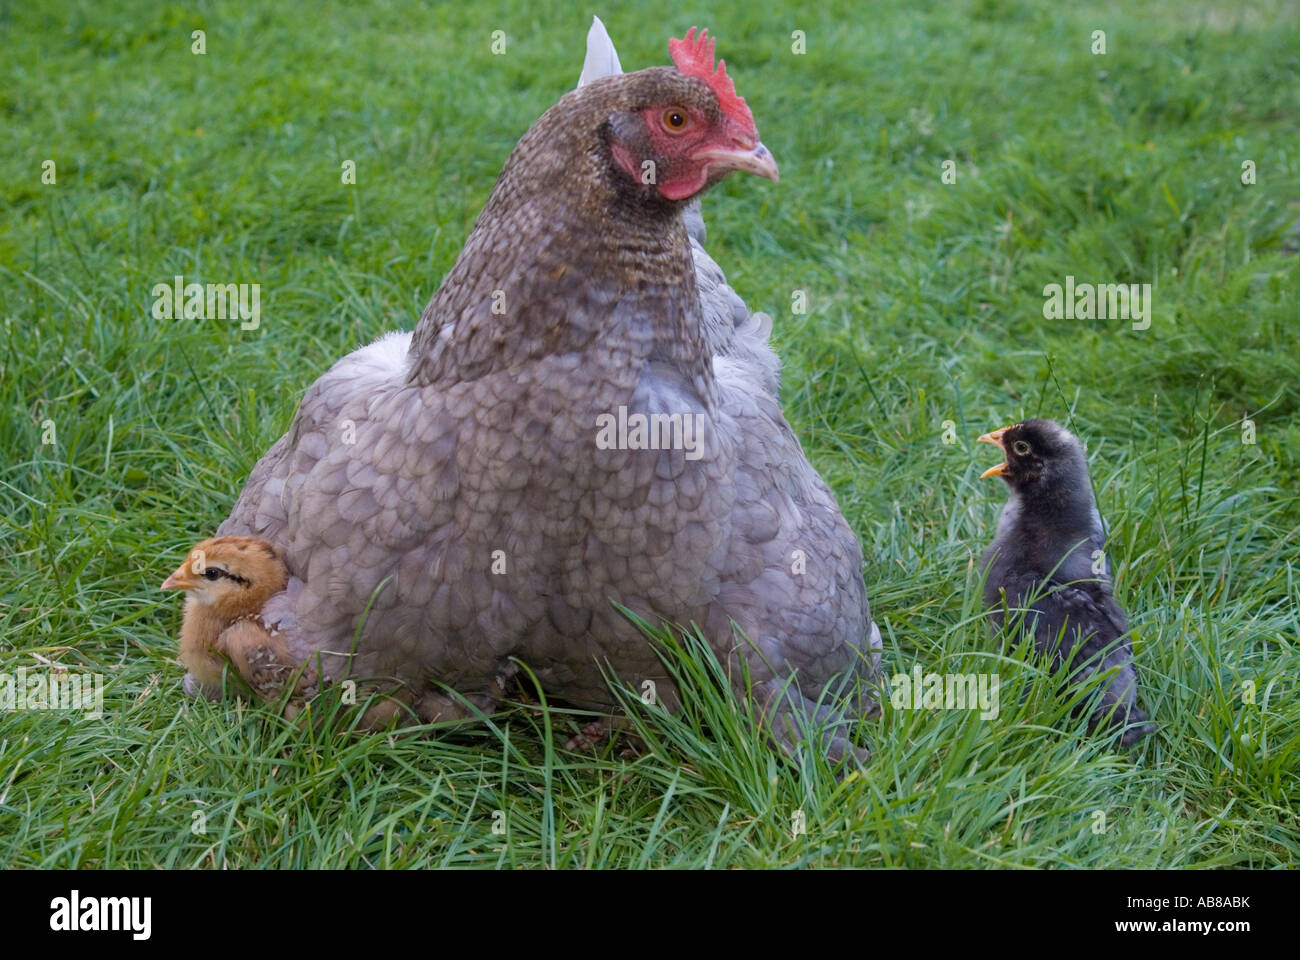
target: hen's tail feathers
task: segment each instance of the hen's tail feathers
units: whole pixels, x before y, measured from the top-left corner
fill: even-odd
[[[588,32],[586,55],[578,83],[579,88],[597,79],[609,76],[618,75],[623,72],[617,52],[601,20],[597,17],[593,17],[593,22]]]

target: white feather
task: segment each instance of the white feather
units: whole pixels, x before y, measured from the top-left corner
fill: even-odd
[[[409,362],[408,354],[411,337],[409,332],[394,331],[384,335],[367,346],[354,351],[344,359],[355,365],[355,375],[379,379],[388,377],[400,378],[405,375]]]
[[[597,17],[593,17],[593,23],[588,32],[586,56],[578,84],[581,87],[593,81],[604,77],[622,74],[623,72],[617,52],[602,21]]]

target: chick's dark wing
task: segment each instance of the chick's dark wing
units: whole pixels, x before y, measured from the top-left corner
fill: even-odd
[[[1120,742],[1126,746],[1155,729],[1146,722],[1147,716],[1137,705],[1137,673],[1133,663],[1131,642],[1127,635],[1128,623],[1123,611],[1115,601],[1105,580],[1048,585],[1046,593],[1033,602],[1026,620],[1032,619],[1036,648],[1041,651],[1052,651],[1054,666],[1069,658],[1072,664],[1071,681],[1078,684],[1098,672],[1114,672],[1107,681],[1091,717],[1090,730],[1100,725],[1127,726]]]
[[[986,593],[994,628],[1001,629],[1005,618],[1011,631],[1031,634],[1040,653],[1055,652],[1057,662],[1072,650],[1081,635],[1096,649],[1107,646],[1127,631],[1127,619],[1110,594],[1108,585],[1100,581],[1059,582],[1051,580],[1044,581],[1032,574],[1009,569],[994,556]]]

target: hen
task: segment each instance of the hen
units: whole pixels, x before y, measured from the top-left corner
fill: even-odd
[[[778,364],[766,340],[771,320],[749,313],[701,248],[702,220],[693,244],[683,217],[693,198],[735,169],[774,179],[778,170],[708,38],[693,30],[669,44],[674,65],[592,80],[569,93],[539,119],[514,148],[458,259],[410,335],[393,334],[344,358],[308,389],[289,430],[257,464],[221,533],[248,533],[283,545],[291,579],[263,612],[280,624],[295,663],[308,663],[308,682],[361,677],[394,691],[425,720],[448,719],[494,708],[524,660],[550,694],[595,710],[614,705],[604,669],[638,688],[651,679],[665,707],[679,702],[655,650],[614,605],[622,604],[652,623],[698,624],[741,690],[743,661],[773,734],[787,748],[802,738],[808,718],[823,722],[823,747],[833,760],[856,751],[845,735],[852,718],[879,710],[870,692],[851,703],[829,702],[833,680],[875,676],[880,642],[865,596],[860,545],[782,415],[776,398]]]

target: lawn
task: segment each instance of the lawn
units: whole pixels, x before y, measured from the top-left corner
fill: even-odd
[[[1293,866],[1300,851],[1300,255],[1300,16],[1295,2],[1066,5],[990,0],[805,8],[800,2],[632,3],[582,11],[556,0],[447,5],[331,3],[307,17],[290,4],[85,2],[0,5],[0,322],[0,675],[61,667],[105,678],[103,715],[23,710],[0,713],[0,867],[714,866],[1115,867]],[[410,329],[457,254],[514,141],[577,80],[590,13],[602,14],[627,69],[667,63],[667,38],[707,24],[782,171],[780,184],[734,176],[705,198],[710,251],[751,308],[773,314],[787,417],[864,545],[867,592],[885,638],[886,672],[997,672],[1000,713],[887,708],[859,730],[874,759],[840,778],[809,750],[788,758],[768,745],[745,706],[715,692],[709,661],[690,643],[666,654],[687,695],[678,716],[632,706],[643,752],[568,753],[563,744],[582,718],[524,703],[482,724],[429,735],[356,735],[327,693],[320,727],[301,729],[262,706],[186,698],[175,654],[181,604],[157,585],[225,517],[254,462],[287,427],[303,390],[339,356],[391,329]],[[981,617],[979,560],[1005,495],[978,434],[1034,414],[1065,421],[1086,441],[1120,600],[1130,612],[1143,701],[1161,729],[1126,753],[1087,733],[1033,659],[993,642]],[[189,281],[260,283],[261,323],[153,318],[154,285]],[[1044,287],[1075,282],[1151,284],[1150,322],[1045,318]]]

